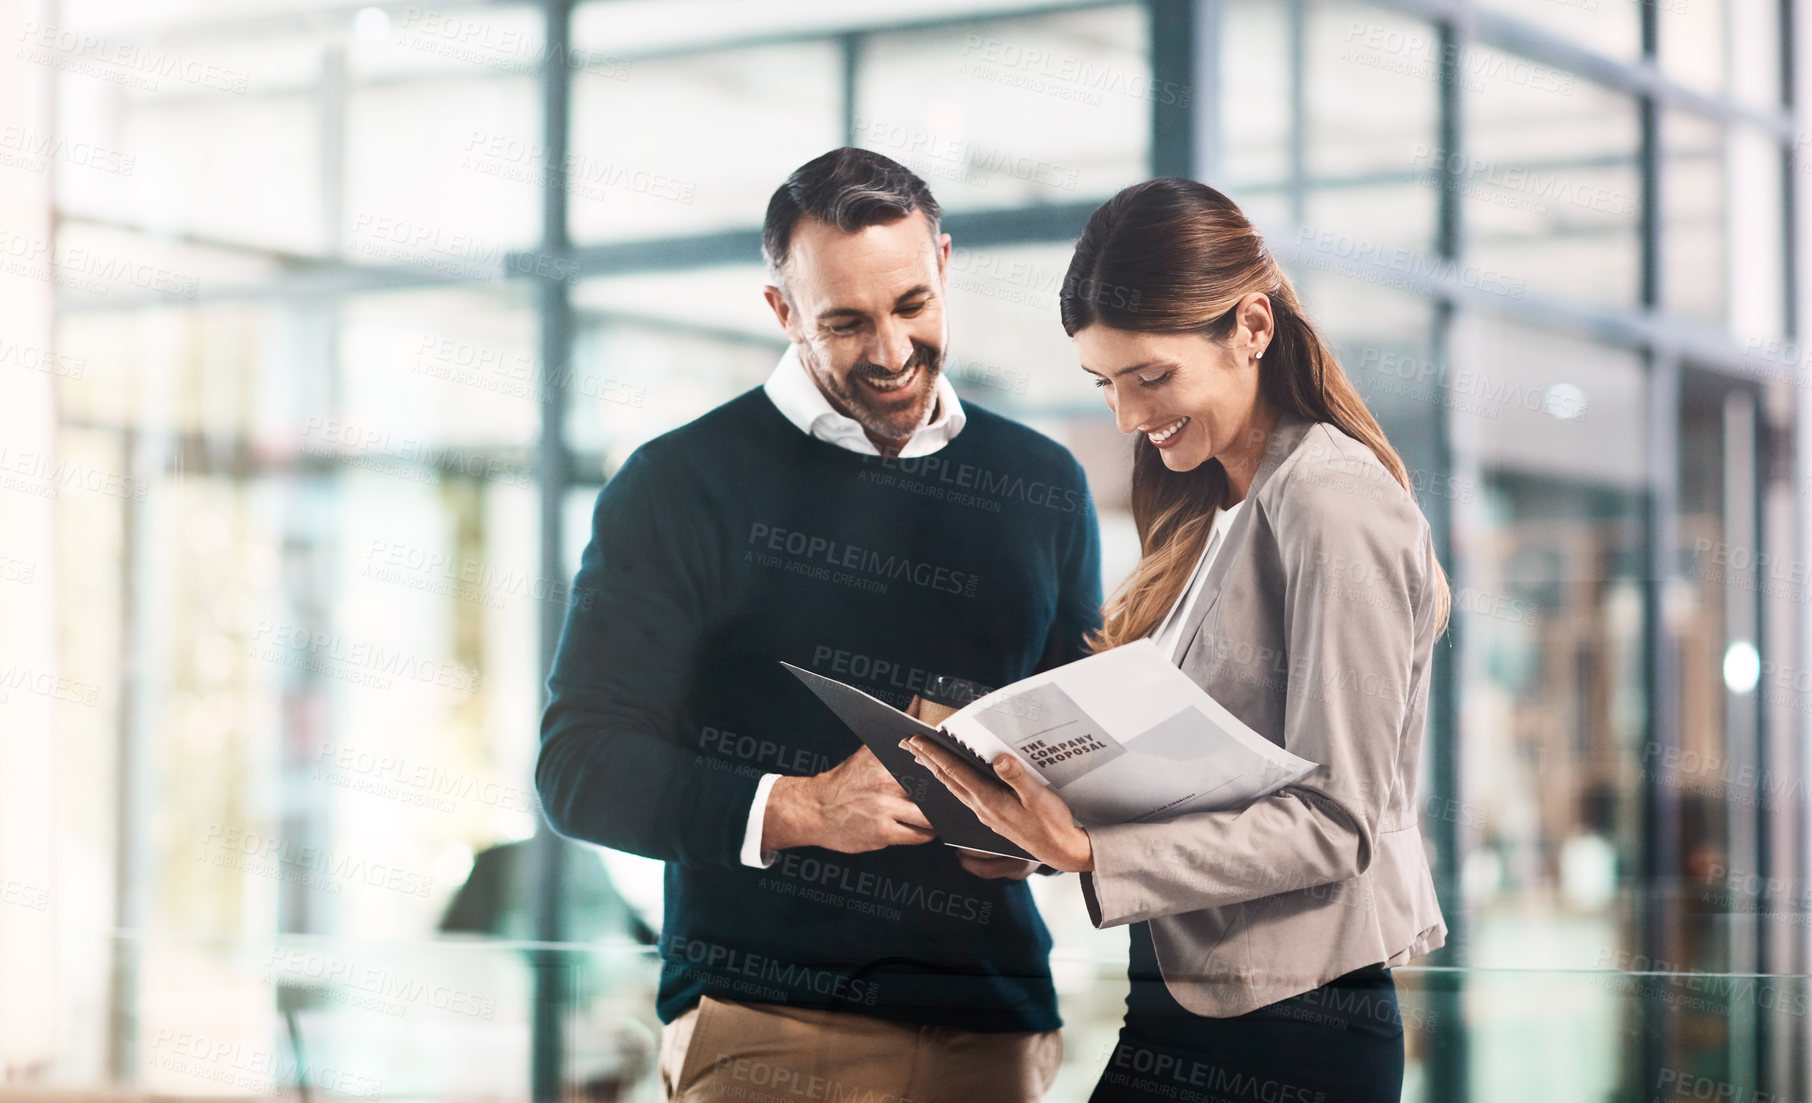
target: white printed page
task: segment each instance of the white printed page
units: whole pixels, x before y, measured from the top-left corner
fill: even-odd
[[[1061,795],[1081,823],[1088,826],[1166,818],[1187,812],[1241,807],[1304,776],[1315,766],[1270,742],[1235,718],[1178,669],[1148,638],[1013,683],[984,696],[945,720],[944,729],[986,758],[1007,750]]]

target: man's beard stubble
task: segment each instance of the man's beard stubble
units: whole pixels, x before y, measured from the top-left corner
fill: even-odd
[[[941,372],[943,355],[941,350],[914,343],[914,353],[903,370],[919,367],[924,369],[913,387],[919,398],[906,410],[890,414],[876,407],[874,395],[857,381],[865,377],[886,377],[899,374],[886,371],[872,362],[860,361],[851,367],[845,381],[826,369],[809,346],[799,346],[800,354],[809,374],[828,392],[832,403],[874,435],[890,440],[904,440],[927,422],[936,400],[936,385]]]

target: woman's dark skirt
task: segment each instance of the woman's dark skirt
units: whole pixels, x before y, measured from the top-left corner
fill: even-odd
[[[1196,1016],[1177,1003],[1161,980],[1148,923],[1131,924],[1130,989],[1125,1023],[1089,1103],[1131,1103],[1166,1099],[1202,1103],[1399,1103],[1404,1069],[1403,1029],[1392,978],[1385,967],[1376,964],[1339,977],[1321,987],[1233,1018]]]

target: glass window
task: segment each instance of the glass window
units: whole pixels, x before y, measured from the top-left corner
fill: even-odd
[[[500,289],[452,289],[363,297],[346,302],[338,320],[338,416],[355,430],[349,444],[358,452],[408,453],[443,446],[449,450],[447,461],[507,481],[520,481],[538,433],[540,395],[546,379],[539,362],[536,325],[526,286],[507,285]]]
[[[1788,246],[1785,219],[1783,152],[1777,141],[1749,125],[1738,125],[1728,128],[1725,137],[1727,164],[1726,179],[1730,251],[1728,332],[1741,343],[1745,352],[1763,351],[1786,334],[1788,311],[1786,283]]]
[[[1010,384],[1011,401],[1002,393],[994,401],[1010,414],[1041,408],[1102,410],[1081,369],[1075,347],[1063,330],[1058,311],[1058,296],[1073,250],[1068,244],[970,247],[954,241],[949,266],[949,320],[952,381],[973,387],[993,379]]]
[[[111,624],[145,664],[127,676],[115,652],[80,659],[120,692],[115,706],[142,728],[150,787],[144,889],[171,930],[259,934],[278,928],[394,937],[426,935],[481,849],[531,832],[537,616],[543,602],[562,602],[568,581],[536,576],[534,493],[519,453],[527,421],[487,388],[409,370],[409,363],[465,362],[468,349],[518,356],[524,320],[470,292],[352,302],[343,311],[218,307],[182,312],[71,315],[60,327],[59,346],[108,370],[70,383],[91,427],[71,440],[75,463],[121,474],[118,494],[71,495],[63,520],[72,543],[109,548],[122,560],[96,576],[120,581],[71,605],[89,625]],[[328,385],[336,361],[347,365],[346,403]]]
[[[1468,844],[1461,865],[1463,906],[1470,934],[1465,961],[1474,967],[1521,969],[1537,957],[1553,969],[1603,970],[1640,945],[1635,915],[1641,889],[1643,808],[1640,751],[1645,716],[1642,511],[1640,496],[1627,489],[1525,471],[1488,469],[1480,496],[1455,539],[1469,550],[1453,581],[1455,619],[1463,645],[1460,734],[1464,784],[1457,808]],[[1478,1008],[1480,1029],[1474,1034],[1474,1082],[1493,1099],[1521,1099],[1545,1074],[1526,1065],[1531,1051],[1565,1063],[1561,1079],[1591,1096],[1608,1093],[1633,1053],[1615,1030],[1621,1000],[1616,986],[1596,983],[1567,1000],[1534,999]]]
[[[438,81],[467,81],[482,84],[486,78],[535,78],[545,51],[545,18],[533,4],[498,4],[474,5],[343,8],[339,19],[322,19],[316,24],[331,43],[344,45],[348,69],[360,85],[406,84],[431,85]]]
[[[1442,173],[1461,198],[1467,260],[1499,277],[1493,282],[1515,298],[1538,295],[1612,306],[1634,306],[1639,298],[1641,189],[1637,161],[1639,131],[1636,104],[1629,97],[1512,56],[1480,47],[1467,51],[1478,67],[1466,77],[1464,111],[1469,123],[1462,152],[1438,151],[1431,169]]]
[[[1636,61],[1641,53],[1640,5],[1622,0],[1544,0],[1535,4],[1522,0],[1471,0],[1478,6],[1534,27],[1572,43],[1621,60]],[[1690,0],[1659,0],[1664,8],[1671,2],[1682,6]]]
[[[1438,35],[1433,25],[1375,6],[1352,3],[1330,3],[1305,6],[1303,89],[1306,129],[1303,138],[1307,169],[1318,183],[1330,177],[1399,170],[1404,153],[1435,137],[1440,51]]]
[[[107,129],[94,134],[98,149],[82,165],[58,166],[59,202],[76,215],[198,242],[280,253],[318,255],[330,237],[322,195],[321,129],[313,96],[254,92],[241,95],[218,92],[180,96],[106,98]],[[81,99],[98,99],[97,91],[72,76],[63,80]]]
[[[1646,374],[1638,354],[1555,332],[1528,328],[1479,315],[1457,334],[1447,380],[1459,435],[1483,466],[1562,478],[1584,478],[1637,491],[1647,484]]]
[[[1555,969],[1607,969],[1639,943],[1645,794],[1641,750],[1646,729],[1644,459],[1646,384],[1640,360],[1630,352],[1469,314],[1458,325],[1448,378],[1453,438],[1461,469],[1479,472],[1479,494],[1456,511],[1453,613],[1460,643],[1459,762],[1460,877],[1467,928],[1466,964],[1481,968],[1525,968],[1536,955]],[[1612,1028],[1623,1002],[1615,986],[1593,984],[1568,1001],[1532,1000],[1477,1007],[1481,1029],[1474,1037],[1473,1082],[1500,1099],[1520,1098],[1545,1075],[1525,1064],[1532,1049],[1564,1063],[1563,1080],[1600,1095],[1617,1083],[1630,1056]]]
[[[1684,111],[1668,111],[1662,118],[1660,132],[1660,296],[1662,304],[1674,315],[1720,328],[1727,322],[1729,307],[1728,183],[1724,130],[1715,122]]]
[[[576,46],[596,52],[614,52],[620,54],[658,53],[768,36],[810,35],[825,36],[919,22],[948,15],[967,22],[970,17],[1003,16],[1009,19],[1024,12],[1025,0],[870,0],[856,6],[841,0],[794,0],[784,5],[749,4],[743,0],[586,0],[576,6],[572,36]],[[974,21],[978,28],[1000,25],[1000,20]]]
[[[275,391],[270,373],[275,312],[262,308],[222,305],[194,310],[93,311],[67,315],[58,333],[58,353],[70,368],[59,380],[59,396],[70,421],[108,428],[191,434],[200,445],[225,456],[245,449]]]
[[[1677,572],[1668,587],[1669,637],[1676,663],[1671,693],[1678,720],[1678,745],[1651,753],[1646,761],[1660,791],[1677,809],[1680,848],[1677,867],[1665,870],[1682,885],[1666,954],[1672,968],[1711,972],[1742,972],[1763,959],[1761,941],[1775,922],[1803,923],[1796,894],[1763,876],[1772,825],[1801,801],[1799,782],[1762,748],[1759,710],[1763,701],[1776,702],[1792,695],[1792,665],[1760,660],[1762,598],[1798,599],[1794,571],[1764,556],[1758,509],[1759,396],[1748,385],[1689,369],[1682,374],[1679,423]],[[1672,1061],[1729,1076],[1746,1065],[1755,1046],[1757,1003],[1739,991],[1713,988],[1706,999],[1673,1007]]]
[[[1707,6],[1712,12],[1725,7],[1728,16],[1729,57],[1737,60],[1730,70],[1729,94],[1740,103],[1763,109],[1780,109],[1789,103],[1783,84],[1784,43],[1782,15],[1787,5],[1762,3],[1727,3],[1723,0],[1714,0]],[[1667,35],[1684,33],[1663,18],[1661,46],[1671,48]],[[1666,0],[1662,0],[1661,7],[1670,7]]]
[[[780,351],[772,344],[675,331],[672,327],[612,321],[583,330],[575,348],[575,390],[568,439],[587,457],[595,447],[604,471],[613,472],[639,444],[703,414],[747,388],[760,385],[773,369]]]
[[[1662,74],[1670,80],[1711,95],[1727,96],[1752,107],[1777,109],[1783,106],[1782,83],[1783,37],[1782,4],[1723,0],[1656,0],[1657,58]]]
[[[1435,386],[1440,372],[1434,365],[1434,309],[1427,300],[1379,285],[1310,272],[1294,282],[1312,322],[1333,347],[1341,366],[1410,470],[1425,512],[1435,518],[1427,497],[1455,498],[1455,490],[1441,468],[1445,461],[1438,453],[1441,396]]]
[[[932,31],[878,34],[861,39],[854,126],[855,143],[898,159],[924,178],[946,210],[1009,207],[1103,197],[1146,175],[1152,105],[1187,102],[1199,94],[1195,89],[1154,83],[1148,58],[1145,18],[1138,6],[1128,6]]]
[[[1418,150],[1425,158],[1436,143],[1439,44],[1432,25],[1369,5],[1338,3],[1305,7],[1302,39],[1306,53],[1298,67],[1303,84],[1303,129],[1299,159],[1303,178],[1291,181],[1294,220],[1315,236],[1302,238],[1323,263],[1343,270],[1357,257],[1383,258],[1400,246],[1428,257],[1435,248],[1436,180],[1414,171]],[[1328,245],[1323,234],[1335,231],[1335,245]],[[1340,243],[1351,236],[1351,251]]]
[[[1665,78],[1711,95],[1734,95],[1758,106],[1778,106],[1780,45],[1777,4],[1721,0],[1658,0],[1656,7],[1657,61]],[[1732,57],[1741,57],[1741,65],[1732,67]],[[1731,52],[1740,43],[1741,54]]]
[[[601,462],[602,471],[581,471],[582,478],[612,473],[638,445],[765,381],[786,345],[784,334],[762,296],[766,276],[760,266],[744,265],[581,281],[574,289],[576,336],[569,392],[568,443],[585,462]]]
[[[1724,92],[1728,75],[1726,59],[1729,42],[1729,5],[1723,0],[1663,0],[1657,11],[1657,50],[1660,67],[1668,78],[1701,91],[1716,94]],[[1762,6],[1737,4],[1733,6]]]
[[[351,92],[346,123],[346,189],[342,250],[349,261],[399,267],[438,280],[495,278],[504,271],[506,250],[527,248],[540,237],[541,172],[538,151],[542,143],[538,89],[534,80],[477,65],[457,77],[417,77],[357,84]]]
[[[571,232],[574,241],[653,237],[759,225],[769,197],[794,168],[842,143],[841,59],[834,43],[821,41],[632,60],[614,57],[574,72],[571,134],[566,168]],[[683,141],[676,140],[675,120],[685,120]],[[535,204],[539,195],[528,188],[523,198]]]
[[[1253,204],[1262,193],[1267,200],[1287,196],[1299,144],[1292,123],[1293,86],[1292,33],[1301,25],[1301,5],[1276,3],[1272,0],[1231,0],[1223,5],[1220,65],[1219,122],[1221,146],[1217,154],[1225,189],[1239,196],[1248,216],[1259,217]],[[1290,218],[1287,204],[1280,204],[1278,221]]]
[[[321,42],[313,36],[271,36],[189,22],[171,11],[149,13],[129,5],[83,5],[53,19],[39,14],[15,30],[14,60],[55,72],[57,116],[35,125],[10,115],[6,147],[40,166],[55,163],[58,204],[71,211],[171,237],[312,253],[323,244],[324,220],[319,186],[323,156],[313,92],[321,67]]]

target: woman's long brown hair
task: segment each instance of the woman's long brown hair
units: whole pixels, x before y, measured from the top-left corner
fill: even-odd
[[[1413,498],[1414,492],[1406,467],[1332,353],[1304,314],[1293,287],[1250,222],[1229,198],[1208,185],[1177,177],[1162,177],[1125,188],[1094,212],[1079,239],[1060,293],[1060,317],[1068,335],[1096,324],[1134,332],[1197,333],[1219,342],[1232,334],[1238,301],[1255,290],[1269,296],[1275,332],[1259,365],[1260,390],[1275,407],[1315,421],[1330,422],[1368,448]],[[1188,472],[1172,472],[1143,433],[1135,436],[1131,505],[1141,545],[1140,563],[1106,603],[1103,626],[1087,642],[1097,652],[1142,638],[1154,629],[1183,592],[1228,488],[1220,460],[1210,460]],[[1451,602],[1447,581],[1437,562],[1437,620],[1444,630]]]

